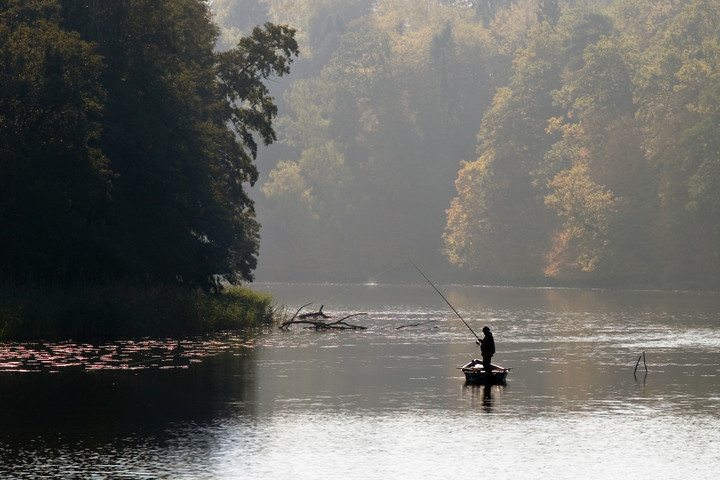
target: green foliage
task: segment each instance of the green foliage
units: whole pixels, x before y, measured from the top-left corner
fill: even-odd
[[[546,169],[540,153],[549,148],[556,136],[546,134],[546,122],[537,122],[538,118],[550,118],[559,112],[549,92],[561,85],[562,37],[554,33],[548,23],[538,25],[531,33],[526,46],[515,58],[514,71],[507,87],[498,89],[491,107],[486,112],[480,128],[477,167],[469,166],[461,170],[456,187],[465,172],[482,171],[480,178],[474,174],[468,180],[478,182],[471,188],[458,188],[458,197],[452,202],[445,233],[445,250],[451,261],[464,264],[477,271],[487,280],[500,279],[506,282],[524,282],[538,280],[545,250],[547,229],[552,220],[542,203],[545,185],[537,182],[537,172]],[[463,243],[474,247],[468,250],[458,251],[456,246]],[[469,230],[455,231],[457,223],[469,225]],[[475,197],[482,199],[483,208],[477,208]]]
[[[252,278],[259,246],[259,226],[247,187],[262,179],[262,205],[271,277],[280,278],[289,272],[307,279],[362,280],[406,255],[447,259],[477,273],[475,278],[504,284],[553,281],[717,288],[720,284],[720,180],[718,132],[720,91],[720,0],[619,0],[587,3],[525,0],[475,3],[389,0],[227,0],[215,2],[219,18],[234,22],[247,36],[219,54],[215,50],[220,29],[211,23],[207,3],[193,0],[43,1],[5,1],[0,12],[0,154],[0,275],[13,281],[60,282],[130,278],[152,285],[177,283],[208,287],[217,274],[234,283]],[[279,110],[272,95],[286,85],[270,85],[271,78],[284,76],[302,47],[305,58],[283,98],[287,113],[276,121]],[[295,25],[299,31],[270,23],[252,30],[240,10],[251,16]],[[278,157],[256,162],[260,145],[282,142]]]
[[[443,212],[451,198],[453,177],[460,162],[473,156],[478,124],[511,58],[499,54],[499,46],[471,10],[459,5],[442,5],[437,2],[386,1],[364,11],[366,15],[343,14],[344,29],[327,63],[315,75],[295,81],[285,96],[289,111],[279,122],[281,138],[288,147],[282,160],[275,165],[262,189],[266,196],[264,224],[277,226],[266,238],[284,239],[271,258],[265,257],[265,265],[272,264],[272,273],[277,279],[290,272],[317,280],[334,276],[338,279],[366,281],[367,275],[406,255],[412,239],[431,239],[413,255],[435,255],[442,245],[437,234],[444,226]],[[328,24],[333,15],[321,20],[324,10],[320,6],[309,15],[316,26]]]
[[[103,251],[97,245],[104,236],[104,227],[99,219],[110,189],[110,175],[107,158],[98,147],[101,130],[100,117],[105,92],[100,80],[102,62],[92,45],[82,40],[78,34],[63,30],[57,22],[58,7],[52,2],[6,1],[0,11],[0,104],[0,266],[0,276],[35,276],[39,278],[62,277],[78,262],[92,265],[97,263]]]
[[[110,286],[79,284],[65,286],[32,284],[20,286],[0,285],[0,340],[47,340],[70,339],[81,341],[98,341],[122,338],[150,337],[156,338],[192,336],[230,330],[239,330],[271,326],[276,315],[272,296],[239,287],[229,288],[220,293],[207,293],[199,290],[175,287],[159,287],[152,289],[142,286],[116,283]]]
[[[194,0],[121,0],[110,2],[52,0],[27,2],[4,1],[0,22],[3,61],[0,72],[0,85],[6,94],[0,101],[0,244],[1,276],[8,280],[69,283],[83,279],[95,282],[130,279],[151,285],[166,284],[212,287],[219,275],[231,283],[252,279],[259,246],[259,225],[255,218],[254,204],[245,190],[257,180],[256,158],[259,140],[268,145],[277,138],[272,124],[278,110],[265,84],[270,77],[286,75],[293,57],[299,53],[292,28],[270,24],[256,28],[229,51],[214,53],[218,30],[211,21],[207,3]]]
[[[566,2],[523,0],[491,3],[427,2],[382,1],[335,29],[325,2],[268,0],[271,16],[297,19],[304,41],[312,51],[333,32],[332,56],[292,84],[285,97],[290,113],[280,120],[279,136],[287,147],[263,184],[265,224],[273,224],[272,268],[264,273],[280,279],[286,270],[308,278],[361,279],[407,253],[431,259],[441,249],[452,263],[473,271],[475,280],[503,283],[579,282],[626,285],[720,285],[718,244],[717,93],[720,3],[716,0]]]

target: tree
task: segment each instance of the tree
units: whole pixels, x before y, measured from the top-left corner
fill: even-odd
[[[558,174],[547,186],[552,190],[545,198],[546,205],[555,210],[563,220],[562,228],[555,234],[545,270],[546,276],[563,277],[575,269],[585,272],[593,272],[597,267],[599,262],[605,257],[609,242],[610,215],[615,211],[618,201],[612,193],[590,179],[587,165],[578,162],[573,167]]]
[[[214,271],[232,282],[253,278],[251,273],[257,264],[258,232],[259,226],[255,220],[254,203],[247,195],[242,186],[247,181],[253,186],[259,175],[253,162],[257,156],[256,134],[267,145],[277,139],[272,123],[277,114],[277,108],[264,82],[273,75],[282,76],[291,72],[289,67],[293,57],[299,54],[298,45],[294,38],[295,30],[288,27],[265,23],[264,28],[256,27],[251,36],[241,39],[236,48],[216,55],[216,72],[219,79],[221,98],[225,101],[216,125],[220,128],[231,121],[235,132],[224,131],[224,135],[235,154],[234,162],[223,150],[211,161],[214,168],[213,177],[223,179],[215,182],[225,209],[225,223],[232,226],[231,240],[224,251],[230,261],[224,270]],[[239,143],[235,141],[236,135],[241,139]]]
[[[34,66],[33,55],[45,54],[46,71],[18,89],[25,91],[41,88],[48,94],[37,98],[37,113],[42,113],[53,107],[63,114],[41,116],[50,127],[36,133],[39,145],[58,147],[44,155],[57,162],[59,175],[39,163],[44,157],[30,155],[15,146],[10,152],[21,162],[56,175],[48,179],[49,191],[63,192],[65,210],[83,212],[83,220],[101,232],[84,240],[97,243],[92,262],[73,257],[73,275],[92,279],[129,278],[153,284],[164,283],[209,286],[219,274],[232,283],[251,279],[258,251],[259,227],[246,185],[255,183],[258,173],[254,164],[259,142],[272,143],[276,137],[272,123],[278,111],[264,83],[271,75],[285,76],[298,49],[292,28],[267,24],[241,40],[235,48],[223,53],[213,52],[218,33],[211,21],[207,3],[194,0],[120,0],[113,2],[62,0],[60,9],[54,2],[37,2],[27,35],[44,35],[46,49],[19,52],[15,68]],[[72,225],[63,217],[54,222],[43,221],[42,227],[54,238],[75,238]],[[77,173],[83,164],[93,165],[103,188],[95,187]],[[24,259],[40,253],[57,263],[53,250],[42,246],[25,251]],[[19,101],[11,99],[10,105],[23,121],[33,121],[31,110],[19,111]],[[49,205],[57,199],[49,194],[40,197],[38,205]],[[92,196],[87,213],[76,199]],[[18,8],[4,19],[25,18],[17,13],[32,10]],[[75,56],[65,55],[59,48],[72,48]],[[80,194],[67,187],[71,178]],[[18,72],[9,72],[8,79],[18,80]],[[18,197],[11,192],[6,204]],[[11,45],[17,52],[21,41]],[[16,29],[18,36],[27,30]]]
[[[549,130],[560,129],[563,134],[562,139],[554,144],[546,156],[546,174],[550,190],[544,202],[564,219],[563,225],[555,232],[552,250],[548,255],[549,263],[544,270],[546,275],[559,278],[579,278],[592,276],[598,279],[623,271],[626,278],[636,271],[635,267],[643,256],[638,253],[652,245],[654,211],[650,208],[656,192],[651,181],[652,173],[645,164],[641,144],[640,128],[634,117],[636,106],[633,101],[630,68],[616,37],[603,37],[583,49],[582,63],[578,69],[566,72],[563,87],[553,93],[556,102],[566,112],[562,119],[551,119]],[[595,189],[578,187],[582,182],[606,186],[623,198],[609,203],[604,213],[603,227],[598,226],[597,211],[598,200]],[[567,195],[559,192],[558,188],[566,190],[572,178],[574,201],[594,204],[597,208],[577,209],[573,216],[588,215],[574,223],[567,220]],[[601,232],[602,240],[589,240],[579,224],[592,225],[593,231]],[[631,221],[637,228],[631,231],[622,226]]]
[[[213,0],[210,4],[213,14],[213,20],[219,26],[220,32],[220,38],[218,42],[219,49],[224,50],[233,47],[242,37],[250,34],[256,25],[261,25],[269,21],[268,6],[266,1],[262,0]]]
[[[100,81],[103,62],[90,43],[83,41],[77,33],[66,31],[58,23],[59,6],[55,2],[17,1],[3,1],[0,14],[0,121],[0,275],[12,280],[61,281],[95,270],[104,253],[105,226],[101,217],[108,198],[111,177],[107,158],[99,148],[100,121],[105,92]]]
[[[459,195],[452,202],[448,215],[444,239],[448,258],[455,263],[465,265],[479,272],[485,278],[511,283],[533,281],[539,277],[546,246],[549,240],[548,227],[553,222],[543,203],[545,185],[537,179],[544,168],[544,155],[557,138],[557,134],[548,135],[546,130],[547,120],[559,112],[549,92],[561,84],[562,61],[561,38],[545,23],[537,25],[530,34],[527,46],[519,51],[515,59],[513,73],[507,86],[498,89],[491,107],[485,112],[478,137],[478,149],[477,166],[465,165],[459,174],[456,183]],[[471,249],[457,250],[461,245],[472,245]],[[470,229],[457,229],[466,224]]]
[[[659,277],[664,281],[685,285],[718,285],[720,262],[716,246],[719,238],[717,228],[717,196],[713,191],[718,182],[717,155],[717,113],[714,104],[717,100],[717,77],[720,70],[718,39],[720,3],[715,0],[693,0],[666,7],[664,22],[655,30],[646,48],[639,57],[644,61],[636,76],[637,94],[641,107],[637,117],[644,122],[646,133],[646,158],[656,170],[658,190],[658,223],[662,226],[661,247],[656,255],[663,260],[664,269]]]
[[[295,81],[285,97],[289,113],[279,121],[279,133],[285,147],[281,163],[273,169],[263,187],[263,217],[278,222],[277,233],[293,224],[293,236],[282,235],[270,259],[266,256],[261,264],[275,275],[294,273],[304,278],[364,280],[407,252],[433,259],[434,264],[445,267],[441,256],[444,210],[452,198],[452,184],[459,162],[474,155],[476,134],[483,112],[509,69],[509,57],[501,54],[494,38],[464,3],[390,1],[378,3],[363,16],[346,23],[338,45],[327,64],[312,76]],[[293,172],[301,177],[304,188],[290,192],[279,187],[278,178],[286,179]],[[296,272],[288,267],[287,252],[296,250],[306,268]],[[318,14],[311,23],[318,27],[326,24]],[[371,2],[347,2],[342,5],[366,5]],[[301,205],[301,223],[294,214]],[[323,233],[316,241],[298,241],[316,238],[318,231]]]
[[[209,15],[202,3],[191,1],[138,2],[126,3],[126,10],[115,13],[109,20],[109,27],[122,29],[119,35],[108,36],[99,44],[109,63],[106,75],[109,83],[104,148],[119,176],[115,183],[111,225],[117,245],[116,262],[110,267],[120,275],[142,273],[152,281],[206,284],[213,275],[222,275],[232,283],[251,278],[256,263],[259,235],[253,204],[243,186],[257,181],[257,170],[253,163],[258,147],[254,133],[266,144],[276,139],[272,121],[278,111],[263,81],[273,74],[288,74],[290,58],[298,53],[291,28],[267,24],[241,40],[236,48],[220,53],[212,53],[217,31],[209,21]]]

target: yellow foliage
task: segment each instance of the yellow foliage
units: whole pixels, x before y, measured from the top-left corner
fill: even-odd
[[[579,162],[571,168],[561,172],[547,185],[551,192],[545,198],[545,204],[564,219],[562,229],[555,234],[551,250],[546,257],[545,275],[560,277],[569,272],[575,271],[590,272],[596,269],[606,253],[608,245],[608,230],[612,214],[616,212],[619,199],[603,186],[595,183],[590,177],[587,165]]]

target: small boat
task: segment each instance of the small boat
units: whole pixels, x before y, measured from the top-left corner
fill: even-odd
[[[498,385],[504,385],[510,368],[506,368],[499,365],[491,364],[492,370],[491,378],[488,380],[482,361],[483,360],[474,359],[461,367],[457,367],[465,374],[466,382],[468,383],[481,384],[488,383]]]

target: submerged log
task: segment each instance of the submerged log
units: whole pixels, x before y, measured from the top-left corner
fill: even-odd
[[[327,315],[322,311],[324,306],[323,304],[318,311],[298,315],[301,310],[312,303],[308,303],[299,308],[290,320],[283,322],[278,328],[284,331],[288,330],[291,325],[297,324],[306,325],[306,328],[312,328],[316,330],[365,330],[367,327],[349,324],[344,321],[349,318],[361,315],[366,315],[366,313],[358,313],[346,316],[338,320],[330,322],[331,316]]]

